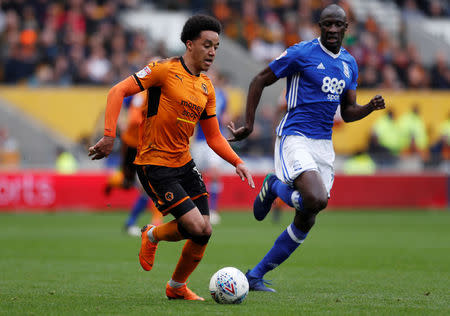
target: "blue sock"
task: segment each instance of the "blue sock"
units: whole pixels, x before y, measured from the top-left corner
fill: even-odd
[[[307,237],[308,233],[305,233],[299,230],[292,222],[279,236],[275,242],[274,245],[264,257],[249,273],[250,277],[262,278],[265,274],[278,266],[287,259],[304,240]]]
[[[140,195],[136,202],[135,203],[128,217],[126,224],[127,227],[131,226],[135,224],[139,215],[144,211],[147,206],[148,202],[148,197],[144,195]]]
[[[218,182],[217,181],[213,181],[211,184],[210,188],[209,205],[210,210],[216,211],[217,209],[218,196],[220,191],[220,186]]]
[[[303,203],[302,198],[299,192],[288,185],[278,179],[273,182],[271,187],[272,191],[276,193],[276,195],[288,205],[295,208],[297,210],[302,210],[303,208]]]

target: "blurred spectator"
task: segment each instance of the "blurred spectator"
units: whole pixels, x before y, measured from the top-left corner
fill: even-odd
[[[387,64],[383,66],[382,71],[382,80],[378,86],[379,89],[396,90],[400,90],[403,86],[398,77],[397,73],[392,65]]]
[[[87,75],[90,82],[96,84],[106,84],[109,82],[111,67],[111,63],[106,57],[106,53],[104,48],[99,45],[95,45],[92,49],[90,54],[86,62]]]
[[[17,141],[9,135],[9,130],[5,127],[0,127],[0,168],[5,168],[18,167],[20,164],[20,154],[18,146]]]
[[[392,166],[397,160],[400,149],[399,130],[394,118],[394,114],[391,109],[387,109],[386,113],[379,117],[375,122],[372,130],[372,134],[370,139],[368,152],[379,166]]]
[[[298,20],[296,16],[291,12],[292,13],[287,13],[285,16],[284,27],[283,37],[284,37],[283,41],[285,47],[289,47],[301,41],[300,34],[298,26]]]
[[[446,120],[442,122],[439,126],[438,138],[436,142],[430,147],[430,162],[431,166],[436,166],[445,161],[448,163],[450,160],[450,111]]]
[[[445,5],[442,0],[429,0],[428,2],[427,13],[432,17],[442,17],[447,15],[446,12],[444,5],[449,6],[448,2],[447,0]]]
[[[58,46],[57,39],[57,35],[55,31],[55,30],[50,27],[45,27],[42,31],[40,35],[39,44],[40,48],[41,56],[42,59],[48,61],[54,60],[58,55],[58,54],[61,50],[62,49]]]
[[[345,174],[354,175],[365,175],[374,174],[376,170],[376,163],[367,152],[358,152],[346,160],[344,164],[343,170]]]
[[[231,84],[233,79],[230,73],[222,72],[222,84],[228,98],[228,110],[227,110],[229,117],[230,121],[235,121],[233,122],[239,121],[239,116],[243,115],[242,111],[246,100],[246,95],[244,91],[241,87]]]
[[[435,58],[435,62],[431,69],[431,84],[432,88],[437,89],[450,89],[450,69],[449,64],[446,58],[446,54],[442,51],[438,51]]]
[[[301,19],[299,27],[299,35],[301,40],[304,41],[308,41],[314,39],[318,33],[318,31],[316,31],[315,27],[310,21],[306,20],[302,21]]]
[[[423,120],[420,115],[418,106],[414,105],[410,111],[404,114],[398,119],[399,143],[399,148],[402,154],[406,155],[415,154],[419,154],[424,162],[428,157],[428,138],[425,124]]]
[[[231,17],[232,11],[230,6],[229,5],[227,0],[214,0],[212,6],[212,12],[215,17],[223,24],[225,24]]]
[[[422,14],[417,6],[416,1],[417,0],[399,0],[403,3],[399,3],[402,7],[402,13],[404,18],[409,19],[413,19],[423,15]]]
[[[78,168],[78,164],[77,161],[73,155],[67,150],[60,146],[58,146],[56,150],[56,158],[55,167],[57,172],[63,174],[71,174],[76,172]]]
[[[36,71],[34,73],[28,81],[29,84],[33,86],[42,86],[49,85],[53,83],[53,70],[50,65],[46,63],[42,63],[36,67]]]

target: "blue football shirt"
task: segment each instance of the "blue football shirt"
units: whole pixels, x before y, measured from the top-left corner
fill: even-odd
[[[287,103],[287,112],[276,129],[277,135],[303,135],[309,138],[318,139],[331,139],[334,114],[340,103],[340,99],[348,89],[355,90],[357,86],[358,67],[354,57],[343,48],[336,54],[329,51],[321,44],[319,39],[301,42],[290,47],[268,65],[278,78],[287,77],[286,99]]]
[[[216,102],[216,116],[218,120],[219,124],[219,128],[221,129],[222,134],[223,134],[221,121],[222,117],[226,110],[227,106],[227,98],[225,93],[226,92],[219,88],[215,88]],[[200,125],[196,126],[198,127],[197,131],[195,135],[195,140],[198,141],[206,141],[206,138],[204,134]]]

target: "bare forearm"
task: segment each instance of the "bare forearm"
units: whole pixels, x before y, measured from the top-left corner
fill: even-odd
[[[375,109],[371,106],[370,102],[369,104],[363,105],[354,104],[352,105],[347,105],[343,111],[342,110],[341,114],[342,117],[345,122],[351,122],[355,121],[360,120],[369,115]]]
[[[354,90],[353,90],[348,93],[347,98],[347,102],[343,102],[341,105],[341,116],[345,122],[351,122],[359,120],[367,116],[371,113],[376,110],[381,110],[385,108],[385,103],[384,99],[381,95],[377,95],[372,98],[368,104],[361,106],[356,103],[356,94]]]
[[[245,122],[244,126],[240,127],[236,129],[233,122],[229,122],[228,128],[234,136],[228,140],[231,141],[239,141],[249,136],[252,132],[255,119],[255,113],[262,94],[263,89],[278,80],[278,79],[269,67],[267,67],[257,75],[252,81],[249,87],[246,106],[246,111]]]
[[[248,129],[253,130],[253,128],[255,117],[256,110],[258,105],[264,88],[264,84],[262,80],[257,75],[252,81],[249,87],[246,108],[245,125]]]

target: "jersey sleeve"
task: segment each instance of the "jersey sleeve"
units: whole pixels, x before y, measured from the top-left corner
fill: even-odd
[[[202,120],[210,118],[216,116],[216,101],[215,90],[212,84],[209,81],[208,88],[208,100],[206,104],[205,108],[202,113],[200,119]]]
[[[352,90],[356,90],[357,86],[358,72],[358,66],[355,59],[353,57],[351,65],[352,77],[351,82],[349,86],[349,89]]]
[[[133,77],[138,85],[142,91],[147,89],[150,87],[158,86],[162,86],[165,78],[166,78],[168,73],[169,63],[162,62],[158,61],[159,62],[153,62],[144,67],[143,69],[133,75]]]
[[[269,66],[274,73],[278,78],[283,78],[300,71],[301,63],[301,55],[302,47],[299,43],[295,45],[290,47],[286,50],[278,57],[269,64]]]

